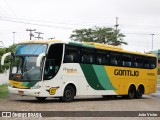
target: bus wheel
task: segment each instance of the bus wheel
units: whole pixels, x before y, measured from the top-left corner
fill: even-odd
[[[44,100],[48,97],[37,97],[36,96],[37,100],[42,101],[46,101]]]
[[[129,88],[128,92],[128,96],[126,96],[130,99],[131,99],[135,98],[136,92],[135,88],[132,84]]]
[[[66,102],[70,102],[74,100],[75,93],[75,89],[73,87],[69,85],[68,87],[67,85],[64,91],[63,95],[60,99],[61,101]]]
[[[137,91],[136,92],[136,98],[138,99],[142,98],[142,96],[144,92],[144,87],[143,86],[139,86]]]

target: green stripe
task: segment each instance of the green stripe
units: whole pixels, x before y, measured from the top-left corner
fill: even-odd
[[[80,64],[81,67],[86,79],[88,83],[93,89],[98,90],[105,90],[99,81],[95,72],[92,65],[88,64]]]
[[[28,87],[29,82],[24,82],[23,81],[22,86]]]
[[[80,64],[81,67],[86,79],[88,83],[93,89],[98,90],[115,90],[117,89],[113,86],[112,85],[105,69],[104,66],[100,65],[83,64]]]
[[[29,88],[34,86],[37,82],[38,81],[34,81],[30,82],[23,82],[21,86],[24,86]]]
[[[69,44],[82,47],[95,48],[95,46],[93,45],[84,44],[80,43],[73,42],[69,42]]]
[[[38,81],[33,81],[29,83],[29,87],[33,87],[37,82]]]
[[[107,74],[105,69],[104,66],[100,65],[93,65],[94,70],[97,77],[100,83],[103,87],[104,88],[107,90],[115,90],[115,89],[112,85]]]

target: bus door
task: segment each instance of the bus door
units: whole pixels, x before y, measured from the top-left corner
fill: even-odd
[[[61,62],[62,62],[63,44],[54,44],[52,45],[51,45],[48,51],[48,53],[46,57],[46,61],[44,65],[43,81],[43,85],[46,90],[47,91],[48,91],[50,95],[54,95],[56,91],[52,92],[52,90],[60,89],[60,85],[61,87],[62,85],[61,74],[59,70],[60,70]],[[59,90],[59,91],[60,92],[62,90]]]

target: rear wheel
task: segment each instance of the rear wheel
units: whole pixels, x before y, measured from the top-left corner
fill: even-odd
[[[131,99],[135,98],[136,92],[136,90],[134,86],[132,85],[131,85],[128,90],[128,95],[126,96],[130,99]]]
[[[136,92],[136,98],[138,99],[142,98],[142,96],[144,92],[144,87],[143,86],[139,86],[137,91]]]
[[[66,102],[70,102],[74,100],[75,92],[75,91],[74,87],[70,86],[66,86],[65,90],[64,91],[63,95],[60,99],[61,101]]]

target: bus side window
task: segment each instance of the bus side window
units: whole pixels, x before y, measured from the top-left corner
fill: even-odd
[[[117,66],[122,66],[122,53],[118,52],[110,52],[110,65]]]
[[[148,70],[149,66],[149,62],[150,58],[146,57],[144,59],[144,68],[147,68]]]
[[[143,68],[143,57],[141,56],[134,56],[134,67],[141,68]]]
[[[94,49],[86,48],[82,48],[81,51],[81,62],[85,64],[94,64]]]
[[[103,65],[107,65],[107,52],[102,50],[97,50],[96,53],[96,64]]]
[[[156,68],[156,62],[157,64],[156,58],[150,58],[150,69],[152,69]]]
[[[72,63],[74,58],[73,59],[73,55],[65,55],[64,61],[67,63]]]
[[[132,55],[128,54],[123,54],[123,61],[122,65],[125,67],[131,67],[132,65]]]
[[[91,56],[83,55],[82,58],[82,62],[85,63],[93,63],[93,57]]]
[[[66,45],[65,51],[64,60],[63,62],[66,63],[76,63],[80,61],[78,59],[79,51],[78,47],[77,47],[70,45]]]

